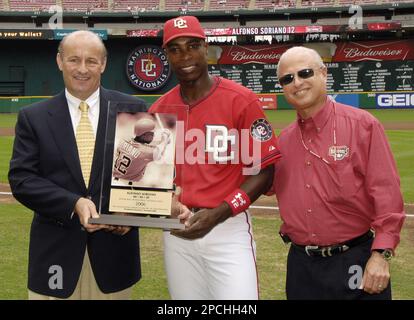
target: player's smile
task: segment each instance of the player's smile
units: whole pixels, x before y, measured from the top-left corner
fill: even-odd
[[[193,62],[189,65],[187,61],[186,63],[181,66],[179,63],[175,66],[174,65],[172,66],[175,71],[178,78],[184,80],[190,81],[194,81],[195,80],[201,76],[202,72],[198,63]]]
[[[194,65],[189,65],[191,66],[180,67],[180,70],[184,73],[188,74],[193,72],[196,68],[196,66]]]

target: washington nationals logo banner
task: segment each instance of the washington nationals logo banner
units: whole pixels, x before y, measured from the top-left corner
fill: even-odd
[[[167,57],[163,49],[157,46],[151,46],[141,46],[134,49],[130,54],[127,60],[126,67],[126,74],[131,84],[136,88],[145,91],[156,91],[165,85],[169,79],[171,71]]]
[[[175,188],[174,184],[176,129],[177,118],[176,114],[158,113],[153,114],[140,110],[140,106],[129,103],[111,101],[108,108],[107,123],[104,151],[100,205],[99,206],[100,218],[90,219],[91,223],[162,228],[167,229],[180,229],[185,227],[178,220],[171,218],[172,202]],[[169,219],[160,219],[165,216]]]

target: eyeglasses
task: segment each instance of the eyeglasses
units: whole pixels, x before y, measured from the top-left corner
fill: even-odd
[[[298,71],[297,73],[298,77],[302,78],[303,79],[307,79],[313,76],[314,76],[314,70],[310,68],[306,68],[308,69],[303,69]],[[293,82],[295,75],[293,74],[288,74],[281,77],[279,78],[279,82],[281,86],[284,86],[289,84]]]

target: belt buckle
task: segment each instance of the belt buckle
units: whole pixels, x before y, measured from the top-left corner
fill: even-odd
[[[308,250],[320,249],[319,248],[319,246],[313,245],[308,245],[306,246],[305,247],[305,251],[308,256],[311,256],[310,252]]]
[[[350,247],[346,245],[342,245],[341,248],[342,252],[344,252],[348,250],[349,248],[350,250]]]
[[[321,254],[323,258],[324,256],[324,258],[329,256],[330,257],[332,256],[332,252],[330,251],[334,248],[331,246],[327,247],[325,247],[321,248]]]

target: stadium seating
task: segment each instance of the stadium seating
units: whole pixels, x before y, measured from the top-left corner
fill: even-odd
[[[292,0],[256,0],[256,4],[255,5],[256,9],[278,9],[291,7],[295,7],[295,5],[296,1]]]
[[[365,5],[369,4],[369,5],[381,3],[384,2],[381,0],[339,0],[338,3],[338,5],[342,6],[357,5]]]
[[[248,9],[250,1],[248,0],[210,0],[210,10],[231,10],[244,9]]]
[[[36,10],[44,11],[48,11],[49,7],[53,5],[56,5],[56,0],[44,0],[40,1],[36,0],[10,0],[9,3],[9,7],[11,11],[38,11]]]
[[[191,12],[205,10],[227,10],[250,9],[279,9],[299,7],[305,8],[312,7],[324,7],[347,6],[354,4],[363,6],[368,5],[392,3],[409,3],[414,0],[154,0],[54,0],[0,0],[0,10],[23,11],[47,11],[51,5],[62,5],[65,11],[116,12],[170,11]]]
[[[9,6],[10,10],[15,11],[48,11],[50,6],[55,5],[62,5],[64,10],[67,11],[108,11],[108,0],[87,0],[89,1],[81,0],[63,0],[59,1],[53,0],[9,0]],[[136,3],[138,1],[131,1]]]
[[[92,11],[90,12],[97,11],[108,11],[108,1],[106,0],[96,0],[92,1],[78,0],[62,0],[62,4],[65,11]]]
[[[334,6],[336,0],[302,0],[301,5],[303,7],[319,7]],[[378,0],[373,0],[376,1]]]
[[[195,11],[199,11],[204,9],[204,0],[174,0],[172,1],[165,1],[165,11]]]
[[[113,4],[111,10],[111,11],[120,12],[138,12],[159,10],[159,1],[147,0],[113,0]]]

